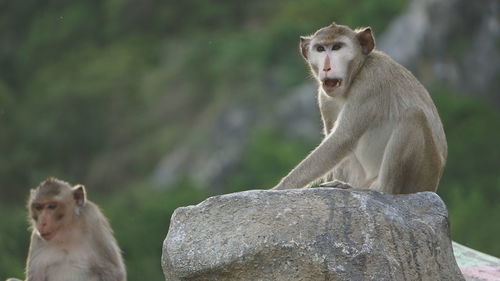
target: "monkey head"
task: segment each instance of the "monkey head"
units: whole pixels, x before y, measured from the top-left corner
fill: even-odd
[[[322,28],[312,35],[300,37],[300,44],[301,54],[308,63],[314,76],[320,85],[322,90],[329,96],[335,96],[342,95],[349,87],[353,76],[360,68],[364,59],[373,49],[375,45],[375,40],[369,27],[360,29],[355,31],[346,26],[333,24]]]
[[[77,185],[72,187],[66,182],[53,178],[49,178],[43,182],[36,188],[31,191],[30,198],[28,202],[28,208],[32,225],[36,232],[43,240],[50,241],[60,233],[65,231],[74,219],[73,216],[78,216],[81,207],[85,204],[86,200],[85,188],[81,185]]]

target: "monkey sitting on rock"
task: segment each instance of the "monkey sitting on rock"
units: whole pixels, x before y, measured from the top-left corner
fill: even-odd
[[[54,178],[49,178],[43,182],[36,188],[32,190],[27,206],[29,213],[32,232],[26,268],[26,281],[126,281],[126,272],[122,257],[121,252],[113,235],[112,230],[106,218],[95,204],[86,199],[86,192],[84,186],[80,185],[72,186],[65,182]],[[6,281],[20,281],[22,280],[11,278]]]
[[[317,97],[324,128],[324,139],[313,151],[272,189],[284,189],[303,188],[322,177],[327,181],[319,186],[341,188],[359,188],[370,189],[392,194],[404,194],[425,191],[436,191],[442,174],[447,156],[447,144],[442,124],[436,108],[430,96],[424,87],[409,71],[382,52],[375,49],[375,40],[370,27],[353,30],[349,27],[333,23],[316,31],[313,35],[300,38],[300,50],[319,86]]]

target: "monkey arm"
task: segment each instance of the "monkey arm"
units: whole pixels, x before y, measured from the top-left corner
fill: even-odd
[[[34,262],[34,258],[37,256],[40,251],[38,250],[41,248],[40,244],[40,240],[36,233],[36,229],[33,229],[30,239],[30,246],[28,251],[28,255],[26,267],[26,281],[30,281],[35,280],[35,276],[36,274],[34,269],[36,262]]]
[[[327,173],[329,171],[346,156],[353,146],[352,142],[350,139],[340,136],[336,136],[336,134],[331,134],[302,161],[285,177],[280,182],[274,189],[288,189],[301,188]]]
[[[347,104],[338,120],[338,124],[333,130],[318,146],[286,176],[272,189],[287,189],[302,188],[325,174],[332,169],[353,150],[357,142],[368,126],[370,122],[363,110],[359,109],[350,108]]]
[[[93,215],[95,221],[87,222],[89,224],[99,224],[99,228],[94,229],[93,245],[100,258],[94,260],[91,266],[91,271],[97,276],[99,276],[99,281],[122,281],[126,280],[126,272],[122,257],[116,239],[114,238],[112,229],[106,217],[102,214],[97,205],[92,202],[87,202],[86,207],[86,212]]]

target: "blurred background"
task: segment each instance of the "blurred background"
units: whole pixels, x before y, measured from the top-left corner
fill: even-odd
[[[86,185],[89,199],[100,205],[110,220],[124,255],[130,280],[164,280],[160,264],[162,242],[168,230],[170,215],[176,207],[199,203],[208,196],[256,188],[270,188],[320,142],[322,136],[320,118],[315,99],[315,85],[298,51],[299,36],[309,34],[333,21],[353,27],[370,25],[374,31],[378,46],[412,71],[430,91],[443,121],[449,144],[449,158],[438,192],[449,208],[453,240],[492,255],[500,256],[500,90],[500,3],[496,0],[392,0],[382,1],[360,0],[339,1],[329,0],[288,1],[270,0],[239,1],[221,0],[156,0],[18,1],[0,0],[0,281],[9,276],[22,277],[29,243],[25,205],[29,190],[49,176]]]

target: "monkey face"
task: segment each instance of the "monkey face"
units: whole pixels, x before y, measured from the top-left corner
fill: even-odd
[[[81,207],[83,207],[86,201],[85,188],[81,185],[77,185],[72,187],[67,183],[50,177],[35,189],[31,191],[30,199],[28,205],[33,227],[41,238],[47,241],[51,240],[66,229],[74,222],[79,213]]]
[[[313,38],[310,47],[310,57],[309,62],[317,79],[325,93],[332,95],[336,92],[342,92],[348,79],[347,75],[349,66],[356,53],[351,40],[345,36],[339,36],[328,40],[321,38]]]
[[[34,225],[38,233],[41,238],[48,241],[54,238],[58,233],[67,223],[69,216],[68,209],[63,200],[55,200],[40,201],[36,201],[32,203],[32,216],[34,221]]]
[[[343,94],[348,89],[353,71],[353,65],[358,65],[363,58],[370,53],[374,46],[374,42],[373,37],[369,28],[361,31],[355,31],[345,26],[333,24],[317,31],[314,35],[306,37],[301,37],[300,45],[302,54],[310,66],[313,74],[320,86],[321,90],[330,96],[337,96]]]

